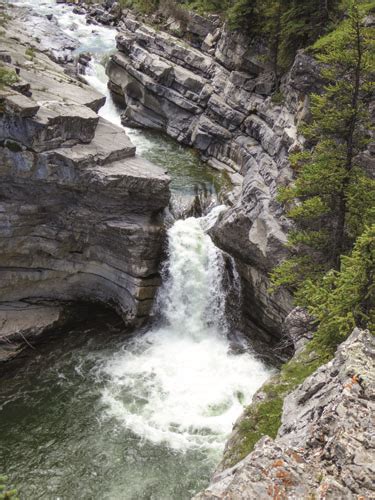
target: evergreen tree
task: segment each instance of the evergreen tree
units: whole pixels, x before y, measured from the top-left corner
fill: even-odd
[[[251,37],[260,35],[268,41],[270,49],[272,66],[276,74],[279,65],[284,71],[292,62],[297,50],[311,44],[331,27],[339,9],[340,0],[235,0],[233,4],[228,10],[229,25],[233,29],[239,29]]]
[[[279,84],[280,48],[282,41],[282,20],[283,6],[281,0],[266,0],[263,4],[263,10],[264,20],[263,33],[266,34],[268,40],[270,53],[270,60],[273,72],[275,76],[276,88],[276,93],[279,89]]]
[[[230,28],[234,30],[239,30],[251,37],[261,33],[263,25],[261,13],[259,6],[259,0],[236,0],[227,12],[227,16]]]
[[[272,275],[274,286],[287,285],[294,287],[297,299],[306,278],[317,279],[330,268],[339,268],[341,254],[348,252],[356,238],[363,230],[365,225],[371,225],[375,219],[375,182],[368,177],[357,160],[358,154],[365,146],[367,133],[371,126],[368,109],[368,101],[374,89],[372,75],[374,71],[374,29],[366,28],[356,1],[350,9],[348,19],[342,22],[339,28],[316,43],[314,47],[316,57],[323,65],[322,75],[327,83],[323,95],[311,95],[311,121],[302,131],[312,146],[311,150],[300,153],[290,159],[296,170],[297,178],[293,185],[281,190],[279,198],[287,208],[288,216],[295,221],[295,230],[290,233],[288,240],[293,256],[278,267]]]
[[[281,31],[280,36],[281,41],[280,48],[280,58],[282,66],[286,67],[291,64],[298,49],[307,47],[316,41],[318,37],[324,34],[331,28],[334,21],[339,10],[340,0],[280,0],[282,7]]]
[[[340,271],[330,270],[324,277],[318,285],[311,280],[307,280],[301,298],[302,302],[319,325],[314,337],[312,346],[317,352],[322,352],[329,357],[334,353],[336,346],[344,340],[351,332],[355,326],[370,329],[375,335],[375,224],[371,227],[367,227],[364,232],[358,239],[350,256],[343,256]]]

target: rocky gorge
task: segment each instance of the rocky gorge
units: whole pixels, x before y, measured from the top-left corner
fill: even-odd
[[[276,200],[277,187],[287,183],[293,176],[288,160],[288,153],[301,149],[304,139],[298,135],[297,127],[307,112],[308,92],[318,87],[316,66],[312,58],[303,53],[299,53],[290,71],[283,79],[278,96],[282,96],[279,103],[272,97],[276,87],[275,78],[264,61],[264,47],[248,47],[242,36],[229,33],[208,20],[198,43],[196,34],[193,46],[174,36],[138,21],[130,11],[118,23],[117,52],[111,58],[107,66],[110,90],[125,109],[121,117],[124,124],[161,130],[182,143],[192,145],[213,168],[226,172],[235,188],[229,201],[232,206],[219,220],[211,233],[216,244],[235,258],[243,283],[246,328],[258,330],[263,340],[271,342],[279,337],[283,320],[292,307],[288,293],[280,292],[272,296],[268,293],[268,274],[285,255],[286,233],[290,225]]]
[[[84,301],[104,304],[116,310],[127,326],[140,325],[148,318],[160,280],[160,262],[166,243],[165,211],[170,199],[170,177],[165,170],[140,157],[125,131],[97,114],[105,99],[76,74],[76,42],[58,33],[53,44],[45,19],[23,12],[24,20],[7,24],[0,57],[6,68],[17,71],[18,81],[0,91],[0,208],[0,335],[2,360],[10,360],[41,334],[67,322],[72,304]],[[98,5],[76,4],[69,6],[94,29],[97,24],[117,27],[117,49],[106,65],[110,92],[122,111],[123,126],[161,131],[184,145],[192,146],[212,168],[225,173],[233,188],[220,198],[225,204],[207,230],[239,275],[241,298],[234,306],[243,308],[241,328],[251,340],[260,339],[265,352],[281,339],[289,345],[279,355],[285,358],[293,349],[296,362],[315,332],[304,311],[294,308],[288,291],[269,294],[269,273],[288,253],[284,245],[290,224],[276,198],[277,190],[294,176],[287,155],[303,148],[304,140],[296,131],[300,121],[308,115],[308,93],[321,87],[317,65],[311,57],[300,51],[277,91],[274,75],[265,62],[262,44],[250,48],[240,35],[227,32],[216,15],[205,18],[193,13],[186,21],[168,17],[162,28],[111,1]],[[254,431],[254,413],[276,387],[279,374],[266,370],[251,357],[245,361],[260,375],[255,387],[240,361],[238,371],[254,395],[252,403],[237,420],[211,482],[183,488],[183,492],[195,498],[225,499],[256,498],[372,498],[375,488],[373,481],[374,435],[373,431],[374,339],[370,332],[356,329],[330,362],[319,368],[281,401],[281,424],[274,439],[264,436],[249,448],[244,431]],[[154,342],[155,329],[145,336],[146,354],[161,349],[161,361],[139,354],[142,337],[125,359],[114,357],[101,384],[112,382],[104,397],[117,418],[125,397],[115,391],[127,384],[147,388],[139,399],[155,396],[160,368],[170,370],[169,359],[175,357],[182,367],[186,361],[180,351],[191,347],[185,343],[173,352],[175,331],[193,331],[204,293],[190,303],[196,290],[188,287],[181,300],[187,303],[185,315],[174,315],[173,300],[179,299],[179,286],[167,294],[167,310],[177,327],[170,338],[168,330],[159,330],[165,340]],[[154,413],[126,414],[136,435],[144,416],[148,453],[162,463],[172,442],[171,473],[178,454],[174,440],[168,441],[170,433],[181,426],[183,435],[199,437],[193,412],[187,425],[173,409],[181,401],[163,388],[158,408],[165,407],[172,424],[166,428],[156,426]],[[135,481],[147,484],[144,490],[132,489],[132,499],[154,494],[159,498],[180,498],[181,490],[159,490],[151,468],[140,478],[131,467],[136,463],[131,444],[126,452]],[[188,266],[192,256],[184,253],[191,241],[181,228],[182,245],[169,237],[171,259],[175,250],[184,286],[191,286],[189,276],[199,283],[203,276]],[[219,359],[226,376],[236,371],[232,356],[218,358],[216,344],[210,350],[205,366]],[[211,402],[212,387],[205,397],[209,402],[203,414],[219,412],[229,399]],[[208,261],[214,255],[215,272],[226,267],[212,246],[200,259]],[[222,306],[220,279],[215,274],[211,296]],[[127,459],[105,452],[97,456],[107,465]],[[165,439],[160,456],[151,445],[159,430]],[[36,31],[35,51],[23,27],[32,25]],[[214,303],[209,322],[225,322]],[[200,393],[202,383],[188,373],[189,384]],[[146,370],[146,383],[134,378],[139,366]],[[200,248],[207,243],[199,231],[192,233]],[[241,353],[244,345],[233,343],[225,351]],[[122,498],[123,490],[110,489],[109,498]],[[90,53],[79,56],[80,64],[89,65]],[[103,427],[104,445],[114,437]],[[206,455],[193,458],[206,468]],[[189,365],[201,356],[193,350]],[[241,402],[237,385],[234,407]],[[373,158],[369,149],[365,160],[370,164]],[[112,420],[110,429],[121,435]],[[263,419],[272,420],[271,410]]]

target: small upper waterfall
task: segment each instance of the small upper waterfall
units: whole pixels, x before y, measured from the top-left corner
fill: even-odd
[[[244,403],[250,402],[252,395],[270,374],[264,365],[249,353],[234,355],[230,352],[225,315],[225,293],[222,284],[224,262],[221,252],[215,247],[206,231],[212,224],[223,207],[215,207],[207,217],[179,220],[168,230],[168,261],[165,270],[165,279],[159,295],[158,304],[160,320],[154,328],[125,345],[123,350],[106,362],[102,369],[108,378],[102,394],[109,416],[114,417],[135,434],[156,443],[164,443],[174,449],[185,450],[196,447],[220,451],[224,444],[224,440],[242,409]]]

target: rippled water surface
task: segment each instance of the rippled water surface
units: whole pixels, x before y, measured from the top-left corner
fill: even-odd
[[[194,447],[183,451],[169,446],[167,442],[153,442],[130,430],[122,419],[118,419],[106,402],[104,395],[111,391],[119,398],[118,392],[114,387],[113,373],[106,373],[115,356],[124,352],[124,339],[113,315],[93,321],[82,330],[82,326],[72,330],[40,347],[14,377],[2,379],[1,389],[0,426],[1,445],[0,452],[1,467],[18,487],[22,499],[106,499],[110,500],[131,499],[172,499],[187,498],[205,482],[212,468],[213,455],[206,450]],[[129,391],[128,395],[120,385],[122,401],[130,410],[141,403],[136,397],[136,391]],[[139,386],[140,398],[145,396],[143,389]]]

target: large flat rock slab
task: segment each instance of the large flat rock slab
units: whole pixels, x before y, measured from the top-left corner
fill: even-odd
[[[136,149],[128,137],[123,130],[100,117],[95,133],[94,137],[90,143],[86,144],[79,144],[69,148],[60,148],[50,152],[57,157],[64,159],[78,167],[83,167],[89,165],[105,165],[109,163],[131,157],[135,155]]]
[[[99,119],[98,115],[88,107],[70,103],[64,103],[56,101],[47,101],[43,102],[39,101],[40,107],[34,118],[25,117],[20,114],[16,114],[12,113],[11,119],[5,114],[0,115],[0,140],[11,140],[23,145],[34,151],[45,151],[66,144],[73,145],[79,143],[88,143],[93,140]]]

